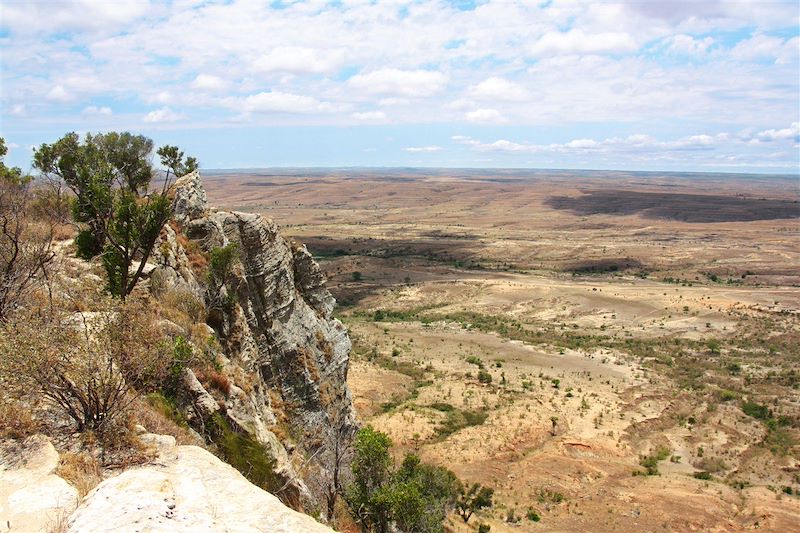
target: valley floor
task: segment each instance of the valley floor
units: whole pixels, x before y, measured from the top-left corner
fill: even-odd
[[[475,515],[466,526],[453,515],[449,528],[468,532],[485,522],[495,531],[800,531],[800,394],[800,277],[794,269],[800,260],[797,196],[780,180],[720,176],[701,180],[671,176],[620,176],[613,183],[624,201],[608,204],[609,176],[538,177],[419,175],[404,176],[221,176],[206,183],[211,198],[222,205],[266,213],[316,255],[340,304],[338,313],[355,341],[348,380],[360,419],[391,435],[397,456],[412,450],[428,461],[449,467],[464,480],[495,488],[495,507]],[[714,208],[701,213],[706,197]]]

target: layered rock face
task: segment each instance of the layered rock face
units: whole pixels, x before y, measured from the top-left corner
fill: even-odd
[[[209,322],[222,346],[223,371],[232,384],[224,396],[207,390],[189,370],[183,377],[182,403],[188,418],[198,430],[207,426],[210,417],[222,415],[236,430],[246,432],[265,446],[276,462],[276,470],[283,483],[279,498],[308,510],[321,508],[319,495],[331,462],[331,439],[352,436],[356,428],[346,381],[351,344],[344,326],[331,316],[335,301],[326,288],[321,271],[304,246],[286,241],[272,222],[257,214],[209,210],[199,175],[195,172],[179,179],[175,185],[175,218],[180,225],[176,230],[168,227],[154,259],[159,265],[149,274],[159,279],[161,291],[165,285],[206,301]],[[233,251],[233,261],[217,277],[201,278],[191,267],[191,253],[209,255],[225,247]]]

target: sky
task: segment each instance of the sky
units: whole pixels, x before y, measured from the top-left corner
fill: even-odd
[[[67,132],[131,131],[152,137],[158,144],[177,144],[207,169],[293,166],[452,167],[549,168],[800,173],[800,3],[793,1],[526,1],[522,0],[310,1],[3,0],[0,6],[0,132],[10,149],[6,162],[29,170],[32,146],[53,142]]]

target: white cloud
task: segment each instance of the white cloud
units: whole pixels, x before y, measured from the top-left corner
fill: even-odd
[[[797,117],[799,52],[798,25],[796,2],[578,2],[568,1],[484,0],[474,9],[461,11],[445,0],[393,1],[293,2],[276,9],[273,2],[178,0],[171,2],[80,0],[65,2],[30,0],[4,3],[0,30],[10,36],[3,41],[3,108],[10,130],[62,119],[80,122],[82,108],[94,102],[115,102],[110,124],[152,110],[157,121],[170,117],[163,108],[183,111],[186,128],[210,128],[259,113],[282,113],[262,119],[279,125],[424,124],[506,124],[537,131],[557,124],[559,133],[570,132],[560,148],[585,155],[611,149],[610,134],[637,123],[643,132],[675,131],[674,148],[694,146],[693,155],[708,151],[709,139],[691,139],[691,132],[751,129],[745,149],[767,151],[766,143]],[[531,149],[508,133],[496,135],[505,149]],[[653,145],[654,139],[625,139],[629,150]],[[586,124],[590,125],[597,138],[587,139]],[[726,142],[711,134],[716,147]]]
[[[167,104],[173,102],[173,96],[169,91],[163,90],[157,92],[153,94],[148,94],[143,97],[144,101],[149,104]]]
[[[348,79],[348,85],[352,88],[368,94],[374,94],[393,95],[403,97],[416,98],[430,96],[441,92],[446,85],[447,77],[440,72],[429,70],[403,70],[392,68],[386,68],[365,73],[358,74]]]
[[[88,115],[99,115],[108,116],[112,115],[112,111],[110,107],[104,106],[96,107],[98,106],[88,106],[83,109],[82,113]]]
[[[230,84],[228,81],[214,75],[206,74],[200,74],[191,82],[191,88],[202,91],[217,92],[225,90]]]
[[[459,144],[471,146],[478,146],[482,143],[480,141],[473,139],[467,136],[459,135],[451,136],[451,140]]]
[[[683,34],[679,34],[669,38],[669,43],[668,50],[673,53],[679,54],[683,54],[692,56],[705,54],[714,43],[714,39],[709,36],[702,39],[696,39],[689,35]]]
[[[534,56],[584,54],[621,53],[635,51],[637,47],[636,43],[630,34],[622,32],[604,32],[592,34],[586,34],[582,29],[573,29],[566,32],[551,31],[545,34],[535,43],[530,47],[529,52]]]
[[[147,0],[128,0],[124,2],[110,2],[106,0],[80,0],[76,2],[54,2],[50,0],[27,0],[23,2],[9,2],[4,4],[3,9],[4,26],[10,28],[12,32],[22,34],[42,33],[52,31],[90,30],[94,31],[107,30],[132,21],[148,12],[151,3]]]
[[[168,107],[163,107],[159,109],[154,110],[146,114],[143,120],[150,123],[168,123],[180,121],[184,118],[184,115],[174,112]]]
[[[496,109],[483,108],[465,113],[464,117],[467,121],[475,123],[500,123],[506,121],[505,117]]]
[[[332,73],[343,65],[346,55],[342,50],[322,50],[305,47],[293,46],[280,46],[271,50],[265,55],[259,57],[253,61],[253,68],[258,71],[267,72],[276,71],[294,73]]]
[[[430,153],[442,151],[443,149],[442,147],[435,145],[428,145],[430,146],[408,147],[403,148],[403,152],[404,151],[411,153]]]
[[[47,94],[47,99],[49,100],[61,102],[68,102],[74,98],[72,94],[67,91],[63,85],[55,85]]]
[[[659,141],[648,135],[636,134],[625,137],[616,137],[599,140],[584,138],[576,139],[563,143],[541,144],[511,141],[502,139],[489,143],[485,143],[466,136],[455,136],[450,138],[458,143],[469,146],[478,151],[491,152],[557,153],[565,154],[596,153],[645,153],[668,152],[687,152],[709,150],[713,149],[722,142],[731,141],[728,134],[723,133],[712,136],[705,134],[689,136],[670,141]]]
[[[514,101],[524,101],[529,98],[528,92],[520,85],[516,83],[500,77],[491,77],[470,88],[470,95],[476,99],[487,100]]]
[[[352,117],[358,120],[365,121],[381,121],[387,119],[386,113],[382,111],[369,111],[365,112],[356,112],[351,114]]]
[[[229,107],[243,113],[282,113],[299,114],[321,112],[329,112],[334,110],[332,105],[322,102],[310,96],[287,93],[279,91],[271,91],[254,94],[241,98],[225,98],[225,104]]]
[[[739,42],[731,49],[731,56],[736,59],[744,61],[751,61],[761,59],[772,59],[778,64],[786,64],[793,60],[797,61],[800,50],[800,38],[796,37],[789,39],[785,39],[778,37],[761,34],[756,34],[750,38]]]
[[[775,129],[769,129],[757,133],[755,137],[758,141],[769,142],[779,140],[787,140],[800,141],[800,122],[793,122],[789,128]]]

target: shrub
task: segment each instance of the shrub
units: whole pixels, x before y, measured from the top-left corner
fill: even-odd
[[[33,418],[30,410],[17,401],[9,399],[0,400],[0,439],[10,438],[13,439],[23,439],[38,432],[39,428],[39,424]]]
[[[493,506],[493,489],[475,483],[471,485],[463,487],[456,503],[456,510],[464,522],[468,523],[469,519],[476,511]]]
[[[693,477],[700,480],[711,480],[711,473],[707,471],[698,471],[693,474]]]
[[[526,513],[526,518],[531,521],[535,522],[539,522],[541,519],[541,517],[538,512],[531,508],[529,508]]]
[[[459,410],[455,409],[451,411],[448,411],[445,419],[436,429],[437,438],[441,440],[445,439],[450,435],[464,428],[483,424],[488,416],[488,414],[480,411]]]
[[[742,403],[741,408],[744,413],[754,418],[762,420],[766,420],[770,418],[771,413],[768,407],[755,402],[747,401]]]
[[[475,365],[482,369],[484,368],[484,365],[482,361],[479,357],[475,356],[469,356],[465,359],[467,363]]]
[[[662,446],[657,449],[656,452],[650,455],[641,457],[639,462],[640,466],[645,467],[645,475],[659,475],[658,466],[658,462],[664,460],[669,457],[671,451],[667,448]]]
[[[238,470],[252,483],[272,493],[278,492],[282,485],[274,470],[276,462],[274,458],[269,455],[264,446],[248,434],[235,430],[231,426],[227,419],[219,413],[215,413],[211,418],[210,427],[212,441],[217,445],[219,455],[226,462]]]
[[[93,430],[101,432],[115,420],[122,420],[141,391],[154,390],[163,383],[169,360],[159,332],[140,305],[131,303],[109,307],[90,316],[82,315],[69,318],[58,314],[48,315],[31,313],[23,319],[7,325],[0,336],[0,369],[12,387],[18,389],[20,393],[34,391],[74,421],[78,431]]]
[[[492,375],[488,372],[484,370],[479,370],[478,375],[478,381],[482,383],[488,384],[492,383]]]

